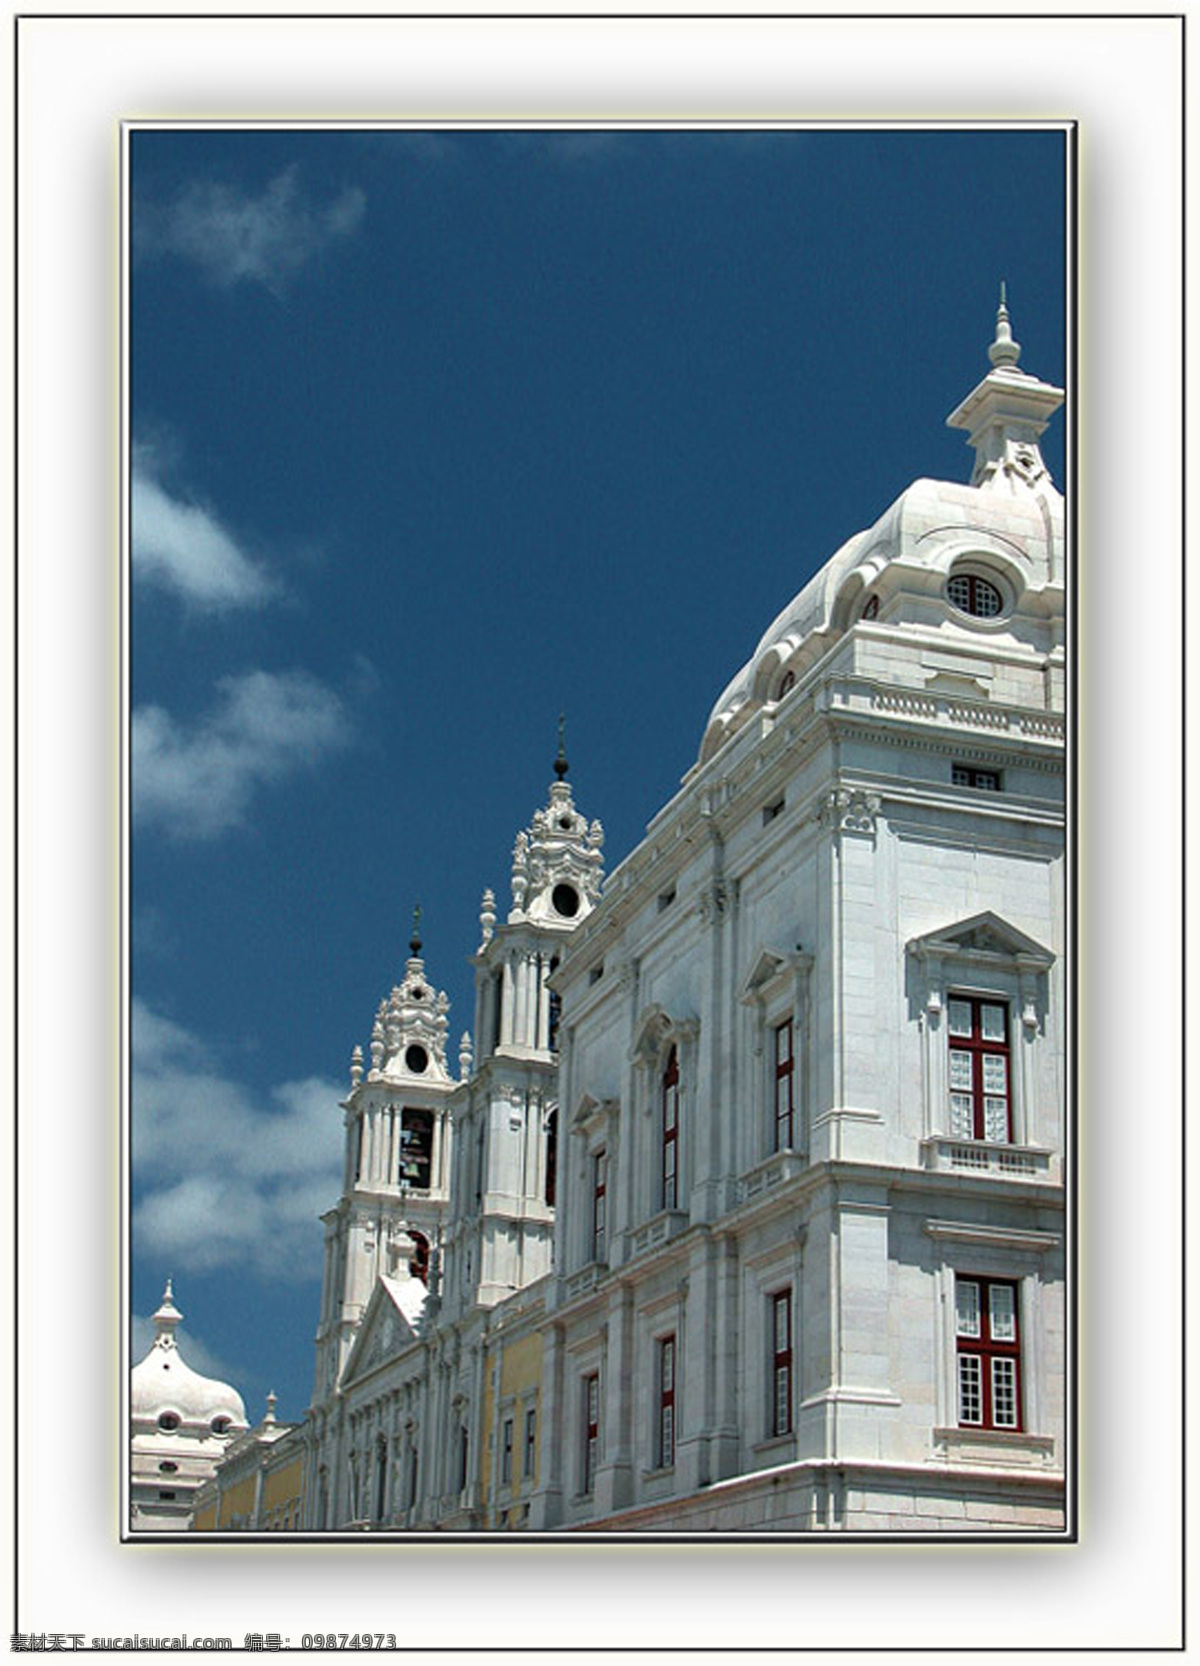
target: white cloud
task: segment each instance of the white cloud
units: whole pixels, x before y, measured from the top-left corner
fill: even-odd
[[[151,704],[137,708],[132,715],[132,773],[134,818],[144,826],[153,826],[181,839],[209,838],[243,822],[255,791],[317,761],[352,738],[344,703],[335,692],[305,672],[272,673],[257,671],[220,680],[216,707],[190,727],[177,722],[166,709]]]
[[[230,1076],[195,1034],[136,999],[132,1004],[133,1167],[142,1195],[133,1219],[137,1251],[178,1276],[231,1268],[247,1269],[269,1278],[308,1279],[319,1275],[323,1241],[318,1216],[336,1200],[340,1177],[342,1118],[337,1104],[346,1087],[318,1078],[281,1083],[260,1099]]]
[[[193,606],[211,609],[257,606],[278,593],[278,583],[245,551],[212,510],[171,494],[152,473],[143,456],[134,458],[131,501],[132,561],[135,578],[176,593]]]
[[[194,262],[211,282],[225,288],[242,281],[258,282],[274,292],[331,241],[348,236],[360,225],[367,201],[361,189],[350,187],[322,207],[310,201],[299,188],[296,169],[291,167],[271,181],[259,197],[229,185],[208,181],[195,181],[165,211],[143,205],[136,217],[139,253],[170,253]]]

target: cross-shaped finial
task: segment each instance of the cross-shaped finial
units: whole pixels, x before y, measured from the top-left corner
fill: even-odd
[[[565,751],[565,713],[560,712],[558,728],[559,736],[558,750],[554,764],[554,772],[560,781],[566,777],[569,766]]]
[[[418,901],[414,906],[413,915],[413,928],[410,943],[410,949],[413,957],[419,956],[422,945],[420,933],[421,907]]]

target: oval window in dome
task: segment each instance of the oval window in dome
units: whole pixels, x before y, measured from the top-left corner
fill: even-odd
[[[554,887],[551,898],[552,904],[556,912],[564,918],[573,918],[577,914],[579,906],[579,895],[574,887],[565,883],[559,883]]]
[[[406,1048],[404,1059],[406,1069],[415,1074],[423,1074],[427,1068],[429,1060],[427,1050],[419,1044],[413,1043]]]
[[[178,1464],[172,1461],[163,1461],[158,1466],[159,1471],[164,1474],[175,1474],[178,1470]]]
[[[231,1425],[231,1420],[229,1416],[223,1415],[218,1415],[212,1419],[210,1426],[211,1432],[215,1435],[220,1435],[228,1432]]]
[[[177,1413],[170,1411],[164,1411],[157,1419],[159,1429],[165,1432],[173,1432],[178,1429],[181,1420]]]
[[[1003,611],[1003,597],[995,584],[977,574],[971,573],[957,573],[947,581],[946,592],[948,600],[959,611],[976,618],[994,618]]]

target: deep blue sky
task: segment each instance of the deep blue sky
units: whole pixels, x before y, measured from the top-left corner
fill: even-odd
[[[511,841],[545,799],[562,708],[578,807],[604,822],[611,870],[694,760],[710,705],[782,605],[849,535],[872,522],[915,476],[969,477],[970,450],[943,419],[985,371],[1001,277],[1027,370],[1061,384],[1064,373],[1064,138],[1033,132],[505,133],[152,132],[132,135],[132,424],[135,456],[133,630],[134,1313],[151,1313],[169,1272],[185,1316],[184,1355],[233,1377],[255,1419],[271,1386],[291,1419],[307,1405],[322,1258],[318,1211],[336,1201],[348,1058],[403,966],[414,898],[422,900],[428,972],[451,995],[451,1057],[473,1016],[470,967],[484,885],[507,907]],[[1043,447],[1062,486],[1063,418]]]

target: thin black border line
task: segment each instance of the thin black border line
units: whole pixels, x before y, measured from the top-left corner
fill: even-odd
[[[12,1288],[13,1310],[13,1509],[12,1532],[14,1632],[16,1627],[19,1584],[20,1386],[20,1234],[19,1129],[20,1030],[18,998],[20,953],[19,849],[20,843],[19,790],[20,707],[19,558],[20,545],[19,524],[20,473],[18,444],[20,392],[20,276],[16,255],[19,233],[19,36],[18,17],[13,19],[13,307],[13,577],[12,649],[13,653],[13,982],[12,1003],[13,1025],[13,1273]]]
[[[1079,1462],[1075,1391],[1077,1371],[1068,1370],[1066,1451],[1072,1460],[1063,1482],[1064,1522],[1061,1530],[894,1535],[856,1533],[843,1535],[808,1531],[785,1533],[724,1533],[575,1529],[570,1528],[512,1535],[493,1530],[441,1533],[434,1531],[410,1532],[287,1534],[288,1544],[462,1544],[470,1546],[504,1543],[549,1545],[666,1544],[760,1544],[771,1545],[844,1544],[882,1546],[921,1544],[943,1547],[1012,1544],[1040,1548],[1076,1545],[1079,1535],[1077,1508]],[[852,121],[778,118],[730,124],[698,118],[681,123],[635,118],[617,125],[626,133],[729,131],[764,129],[788,132],[886,130],[1005,132],[1013,127],[1060,133],[1064,142],[1063,169],[1067,197],[1063,232],[1068,266],[1065,274],[1064,295],[1069,330],[1078,316],[1078,264],[1069,258],[1077,248],[1078,196],[1073,165],[1077,152],[1078,120],[1063,117],[1012,123],[960,118],[916,118],[906,121]],[[531,125],[542,130],[554,130],[557,117],[540,124],[489,118],[456,118],[447,121],[425,120],[412,123],[383,119],[377,125],[396,132],[458,131],[464,128],[506,131]],[[306,130],[312,128],[355,131],[354,122],[256,119],[243,123],[236,117],[210,124],[193,118],[165,124],[168,128],[243,130]],[[132,162],[129,141],[134,132],[162,130],[162,122],[132,118],[120,122],[123,171],[120,197],[124,205]],[[1078,1308],[1077,1276],[1072,1258],[1070,1203],[1076,1190],[1070,1169],[1063,1207],[1067,1252],[1069,1312],[1074,1316]],[[129,1520],[120,1521],[121,1544],[192,1544],[201,1536],[185,1532],[134,1534]],[[253,1542],[280,1543],[282,1535],[215,1531],[202,1535],[204,1542],[228,1546]],[[1068,941],[1077,912],[1071,905],[1076,864],[1070,860],[1072,827],[1068,821],[1065,842],[1068,864]],[[1072,1092],[1066,1110],[1069,1126],[1075,1122],[1075,1070],[1068,1069]],[[1067,1056],[1069,1068],[1077,1058],[1077,1026],[1072,1022]],[[1067,389],[1074,399],[1077,354],[1069,355]],[[558,130],[571,131],[606,126],[604,122],[585,119]],[[1073,1020],[1074,983],[1068,968],[1068,1022]],[[1068,537],[1064,559],[1069,568],[1074,554],[1073,524]],[[121,225],[121,255],[126,258],[125,240],[132,235],[132,222]],[[1068,702],[1066,732],[1069,737],[1077,704]],[[123,1148],[122,1184],[131,1155]],[[1068,1359],[1076,1326],[1068,1326]],[[132,1136],[132,1105],[128,1106],[128,1135]],[[1075,470],[1066,484],[1073,498]],[[123,382],[121,391],[131,398],[131,392]],[[124,480],[127,497],[131,490],[131,481]],[[125,641],[126,654],[132,653],[132,643]],[[131,1494],[123,1500],[131,1510]],[[128,298],[121,292],[122,310]],[[1068,691],[1071,685],[1071,670],[1068,666]]]
[[[1180,108],[1181,112],[1180,187],[1181,235],[1180,357],[1181,371],[1180,432],[1180,587],[1179,638],[1181,693],[1180,765],[1181,777],[1180,932],[1181,965],[1180,970],[1181,1009],[1185,1021],[1180,1026],[1180,1207],[1182,1250],[1180,1297],[1181,1317],[1181,1387],[1183,1412],[1180,1421],[1181,1529],[1181,1645],[1186,1650],[1188,1623],[1187,1545],[1189,1520],[1188,1463],[1188,1242],[1187,1197],[1188,1156],[1186,1019],[1188,986],[1187,937],[1187,852],[1188,848],[1187,695],[1187,473],[1187,248],[1187,18],[1180,16]]]
[[[529,21],[540,22],[613,21],[728,22],[851,21],[1032,21],[1184,21],[1186,14],[1180,11],[1152,13],[1071,13],[1030,10],[1023,12],[980,12],[964,13],[896,12],[700,13],[597,12],[581,13],[505,13],[351,12],[249,13],[194,12],[148,13],[37,12],[15,14],[14,21],[219,21],[410,21]]]

